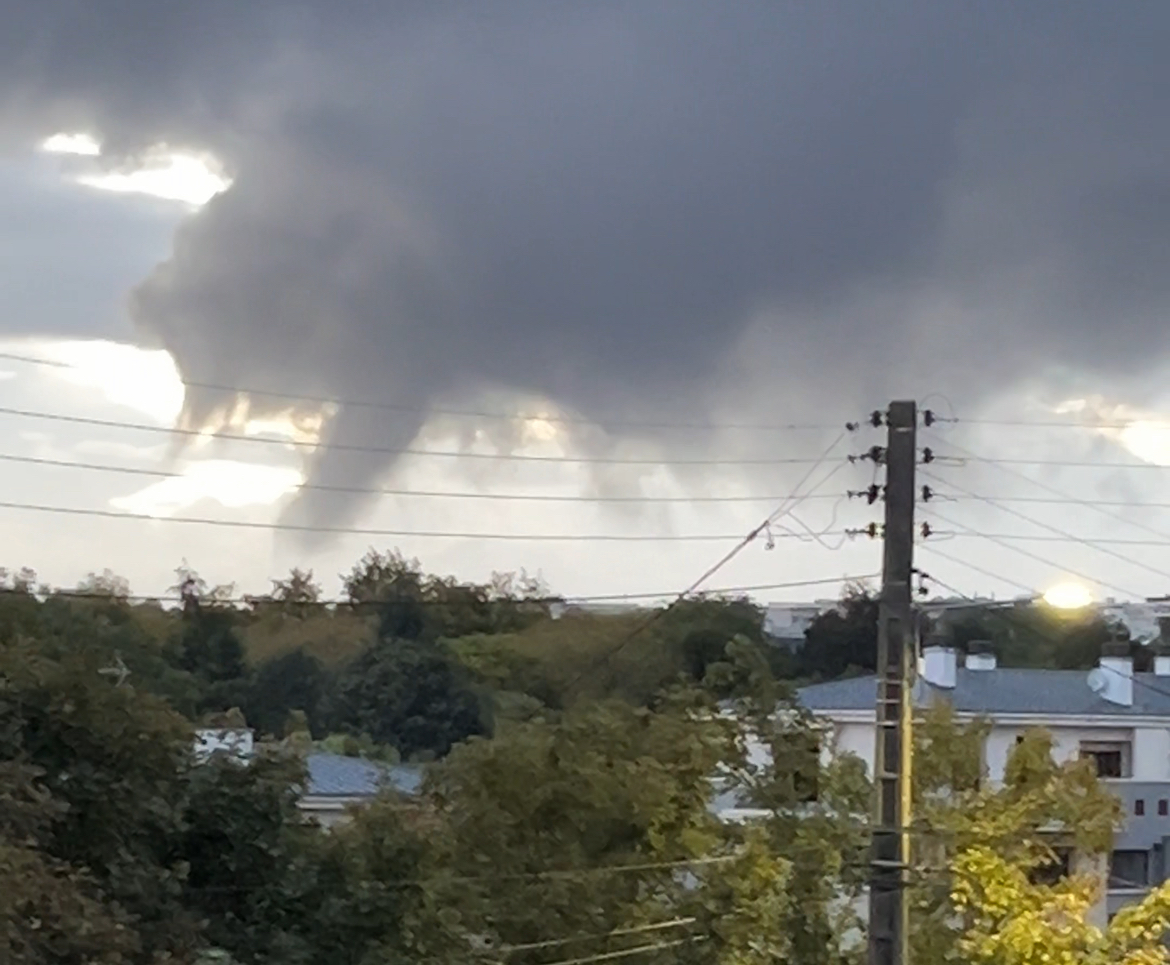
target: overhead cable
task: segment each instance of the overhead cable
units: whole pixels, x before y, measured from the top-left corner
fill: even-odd
[[[179,380],[184,387],[237,395],[305,402],[320,406],[330,405],[348,408],[369,408],[380,410],[521,422],[536,421],[558,424],[583,425],[627,429],[676,429],[698,431],[746,430],[763,431],[826,431],[840,428],[834,425],[797,423],[690,423],[611,420],[603,417],[597,419],[541,413],[524,414],[410,405],[389,402],[283,392],[189,380]],[[0,359],[63,369],[79,369],[83,367],[67,362],[0,351]]]

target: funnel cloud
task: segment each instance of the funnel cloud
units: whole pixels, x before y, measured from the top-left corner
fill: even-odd
[[[214,152],[234,182],[178,231],[172,256],[139,284],[128,302],[142,338],[170,350],[188,381],[381,402],[398,408],[340,407],[325,422],[324,441],[405,448],[426,425],[428,408],[536,397],[598,427],[569,440],[586,453],[637,442],[653,453],[759,451],[760,437],[628,427],[626,422],[842,421],[889,399],[940,390],[967,407],[1049,372],[1141,390],[1143,375],[1166,356],[1170,294],[1170,127],[1165,122],[1170,10],[1157,4],[896,2],[891,4],[740,2],[413,2],[176,0],[169,4],[5,0],[1,65],[5,141],[13,145],[60,131],[91,131],[124,158],[159,142]],[[320,450],[308,480],[328,485],[367,486],[391,466],[393,455]],[[322,523],[344,522],[359,510],[358,497],[306,489],[289,514]],[[236,401],[203,389],[189,394],[185,421],[211,423]],[[287,404],[255,395],[251,411],[270,414]]]

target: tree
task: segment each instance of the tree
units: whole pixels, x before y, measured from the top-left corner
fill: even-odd
[[[322,589],[318,583],[314,581],[312,570],[304,571],[294,567],[286,580],[272,580],[272,591],[269,595],[251,596],[245,598],[253,610],[261,613],[274,612],[300,619],[304,619],[314,612],[321,600]]]
[[[978,846],[963,850],[952,863],[954,879],[950,902],[961,922],[957,951],[971,965],[1165,965],[1170,959],[1165,934],[1170,917],[1170,882],[1156,888],[1140,903],[1121,910],[1103,930],[1087,922],[1089,909],[1100,897],[1100,883],[1083,877],[1050,884],[1036,883],[1029,875],[1030,868],[1012,862],[991,848]]]
[[[1050,607],[1027,604],[1013,606],[1009,609],[995,608],[983,609],[973,608],[945,623],[952,643],[963,649],[973,640],[990,641],[1002,666],[1062,669],[1089,669],[1096,665],[1101,655],[1103,644],[1115,637],[1119,630],[1097,614],[1056,610]]]
[[[1064,848],[1087,856],[1109,853],[1114,829],[1121,818],[1120,803],[1097,779],[1090,763],[1080,760],[1059,764],[1052,759],[1052,736],[1040,729],[1027,733],[1009,756],[1002,785],[991,784],[984,773],[982,747],[987,725],[979,720],[961,724],[946,704],[933,708],[916,731],[914,853],[916,865],[925,870],[908,895],[916,925],[913,936],[915,960],[940,962],[962,948],[971,923],[955,899],[972,899],[961,879],[981,865],[994,876],[978,883],[979,893],[988,896],[995,893],[994,879],[1041,878],[1052,873]],[[1003,867],[979,864],[990,853]]]
[[[376,742],[395,746],[404,759],[422,753],[442,756],[457,742],[483,732],[479,699],[461,669],[444,647],[415,640],[381,638],[365,650],[341,673],[330,717],[334,728],[369,736]]]
[[[57,661],[44,656],[33,643],[0,647],[0,760],[19,761],[38,770],[40,785],[56,804],[39,840],[50,870],[68,867],[97,888],[105,901],[122,908],[133,920],[147,958],[154,950],[181,951],[192,946],[197,930],[195,920],[184,911],[180,899],[184,866],[172,849],[181,828],[186,770],[191,756],[192,734],[186,721],[156,698],[113,683],[99,673],[102,664],[82,651]]]
[[[763,646],[763,611],[746,598],[728,600],[700,597],[681,601],[669,609],[662,618],[664,635],[676,639],[689,673],[695,681],[702,681],[709,665],[725,660],[727,644],[737,637]]]
[[[248,723],[262,734],[284,736],[284,726],[291,711],[301,711],[305,714],[310,731],[320,736],[324,728],[324,703],[331,692],[332,678],[317,659],[298,649],[268,661],[259,668],[250,683],[243,707]]]
[[[79,583],[73,592],[76,594],[107,599],[111,601],[124,604],[128,602],[130,591],[129,581],[110,570],[106,569],[99,574],[91,572],[88,576]]]
[[[376,609],[380,619],[379,636],[431,642],[476,633],[505,633],[518,631],[548,616],[548,600],[539,595],[543,588],[540,583],[525,576],[495,574],[489,584],[461,583],[452,578],[424,574],[418,560],[409,560],[396,551],[385,553],[370,550],[342,581],[351,606]]]
[[[191,674],[200,686],[201,692],[195,708],[197,712],[222,710],[244,703],[247,697],[247,667],[244,648],[237,630],[238,613],[231,608],[217,603],[187,600],[176,645],[176,663],[179,668]]]
[[[759,826],[766,835],[770,854],[786,863],[783,900],[776,899],[772,910],[787,938],[783,961],[799,965],[856,965],[862,955],[862,926],[856,906],[868,877],[868,819],[871,808],[871,787],[862,761],[853,755],[824,753],[830,735],[797,704],[791,691],[768,680],[767,669],[756,659],[737,698],[726,705],[739,723],[742,745],[737,761],[734,757],[728,769],[728,785],[737,791],[742,806],[757,809]],[[751,651],[738,651],[741,660],[751,659]]]
[[[853,587],[846,591],[837,608],[820,614],[807,629],[805,643],[797,655],[796,670],[799,676],[821,679],[832,679],[851,673],[871,672],[875,669],[878,608],[878,599],[861,588]]]
[[[583,705],[558,718],[512,724],[491,740],[476,738],[454,749],[432,774],[432,789],[445,822],[439,842],[444,866],[455,879],[439,891],[460,911],[459,929],[492,950],[551,940],[583,940],[621,928],[687,915],[694,889],[730,851],[723,849],[729,831],[709,811],[712,775],[733,747],[731,724],[693,693],[679,692],[664,696],[653,711],[616,701]],[[523,963],[546,960],[535,950],[520,950],[508,959]]]
[[[60,963],[86,963],[90,965],[120,965],[139,950],[139,938],[122,910],[106,901],[90,876],[45,852],[44,847],[51,822],[65,810],[40,783],[42,772],[26,764],[8,761],[0,764],[0,960],[28,965],[56,965]]]
[[[205,939],[243,963],[269,961],[272,948],[297,946],[301,914],[295,889],[290,889],[312,851],[317,830],[300,822],[296,801],[305,780],[301,761],[278,752],[262,752],[245,764],[228,755],[216,755],[191,771],[182,830],[177,840],[177,853],[189,868],[183,886],[183,903],[206,921]]]

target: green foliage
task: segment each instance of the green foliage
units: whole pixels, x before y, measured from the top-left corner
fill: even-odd
[[[676,909],[685,891],[674,867],[660,867],[661,863],[703,857],[719,846],[726,832],[709,813],[710,776],[730,748],[731,729],[692,695],[675,694],[653,711],[614,701],[575,709],[556,721],[534,721],[510,726],[492,740],[476,739],[458,747],[432,774],[432,787],[448,824],[441,842],[445,867],[454,875],[484,879],[481,888],[455,882],[463,931],[489,936],[496,947],[562,936],[610,931],[653,909],[643,907],[643,896],[653,895],[657,909]],[[638,869],[623,873],[597,873],[597,869],[626,866]]]
[[[247,696],[247,668],[244,648],[237,630],[240,614],[230,607],[209,603],[195,602],[185,609],[176,646],[176,664],[192,675],[200,685],[201,694],[196,707],[197,712],[220,710],[245,703]]]
[[[393,764],[399,763],[402,759],[396,748],[390,745],[376,743],[369,735],[363,734],[336,733],[329,735],[317,742],[315,746],[325,752]]]
[[[1165,936],[1170,916],[1170,883],[1154,889],[1143,901],[1120,911],[1104,930],[1090,923],[1088,910],[1100,897],[1099,885],[1091,879],[1075,878],[1049,885],[1033,882],[1025,868],[1013,863],[988,847],[973,847],[962,852],[953,863],[955,878],[951,900],[962,930],[956,949],[964,961],[986,965],[1167,965],[1170,955]]]
[[[1000,664],[1006,667],[1066,669],[1089,669],[1097,665],[1104,644],[1117,636],[1119,629],[1092,612],[1058,610],[1046,605],[1015,605],[1009,609],[983,610],[973,609],[947,622],[947,631],[958,647],[965,648],[972,640],[990,641]],[[1140,670],[1142,660],[1146,657],[1145,648],[1135,644],[1134,653]]]
[[[323,733],[325,704],[333,685],[332,678],[317,659],[297,649],[269,661],[258,668],[249,686],[243,707],[248,724],[262,734],[284,736],[284,726],[291,711],[298,711],[304,714],[310,732]]]
[[[379,615],[379,637],[432,642],[444,637],[455,637],[477,633],[506,633],[518,631],[548,615],[547,596],[540,581],[498,574],[489,585],[461,583],[450,577],[445,578],[424,574],[418,560],[408,560],[396,551],[385,553],[370,550],[343,580],[345,592],[354,607],[372,607]]]
[[[272,946],[295,942],[286,935],[298,929],[287,888],[289,879],[295,875],[315,831],[301,824],[295,804],[305,777],[299,761],[274,752],[262,752],[246,765],[227,754],[218,754],[192,770],[186,796],[183,828],[177,839],[177,853],[188,869],[183,891],[184,904],[207,922],[205,937],[212,945],[227,949],[239,962],[263,962]]]
[[[878,606],[877,598],[861,588],[853,587],[844,593],[838,607],[819,615],[808,628],[804,645],[797,653],[794,670],[797,676],[818,679],[831,679],[875,670]]]
[[[41,771],[40,783],[59,807],[41,838],[46,857],[74,869],[97,884],[106,897],[132,916],[145,948],[182,948],[193,938],[196,927],[179,902],[185,865],[171,850],[181,826],[186,773],[192,744],[192,732],[184,720],[160,702],[127,686],[115,686],[99,674],[102,665],[83,652],[60,661],[44,658],[31,644],[0,648],[0,760],[23,762]]]
[[[767,686],[759,687],[731,705],[743,728],[744,740],[757,742],[767,755],[749,754],[745,745],[738,768],[732,772],[733,785],[746,794],[748,804],[764,811],[760,826],[766,831],[773,856],[788,862],[787,899],[778,914],[789,940],[785,961],[807,965],[846,965],[858,959],[857,937],[859,926],[852,903],[860,896],[868,871],[868,821],[871,787],[862,761],[850,755],[830,753],[829,736],[818,723],[781,692],[779,704]]]
[[[915,829],[913,852],[918,866],[931,869],[910,892],[912,913],[920,927],[914,931],[914,957],[921,961],[940,961],[960,949],[972,921],[957,914],[955,881],[944,869],[966,874],[969,855],[993,854],[1016,876],[1035,876],[1054,864],[1058,847],[1089,854],[1108,854],[1121,813],[1119,801],[1097,779],[1090,762],[1076,761],[1059,764],[1053,760],[1051,735],[1039,729],[1028,732],[1009,756],[1002,785],[990,785],[982,771],[982,738],[987,725],[979,720],[961,725],[948,710],[936,709],[918,730],[916,749]]]
[[[478,698],[456,662],[444,647],[415,640],[383,638],[358,656],[341,674],[331,715],[335,727],[371,737],[377,743],[393,745],[405,759],[420,754],[445,755],[452,745],[483,730]]]
[[[138,937],[119,908],[107,902],[89,876],[45,852],[50,822],[64,811],[64,805],[54,800],[39,780],[43,773],[33,767],[9,761],[0,764],[0,961],[36,965],[74,962],[113,965],[127,961],[138,949]]]

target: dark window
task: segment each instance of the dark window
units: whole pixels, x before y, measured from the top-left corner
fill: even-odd
[[[1101,778],[1120,778],[1125,776],[1125,757],[1121,748],[1095,747],[1082,747],[1081,758],[1095,760],[1097,776]]]
[[[808,745],[804,750],[803,760],[795,769],[793,775],[793,789],[797,800],[804,803],[811,803],[817,801],[819,794],[820,760],[820,741],[814,738],[809,740]]]
[[[1136,799],[1134,803],[1134,812],[1135,816],[1144,816],[1145,812],[1145,806],[1144,799]]]
[[[1070,876],[1071,862],[1071,849],[1065,848],[1055,848],[1055,859],[1050,863],[1035,868],[1029,875],[1031,882],[1038,885],[1053,885]]]
[[[1170,806],[1169,808],[1167,799],[1160,799],[1158,803],[1158,816],[1167,816],[1170,812]]]
[[[1149,884],[1149,852],[1142,850],[1119,850],[1112,853],[1110,861],[1109,878],[1109,887],[1113,889],[1144,888]]]

